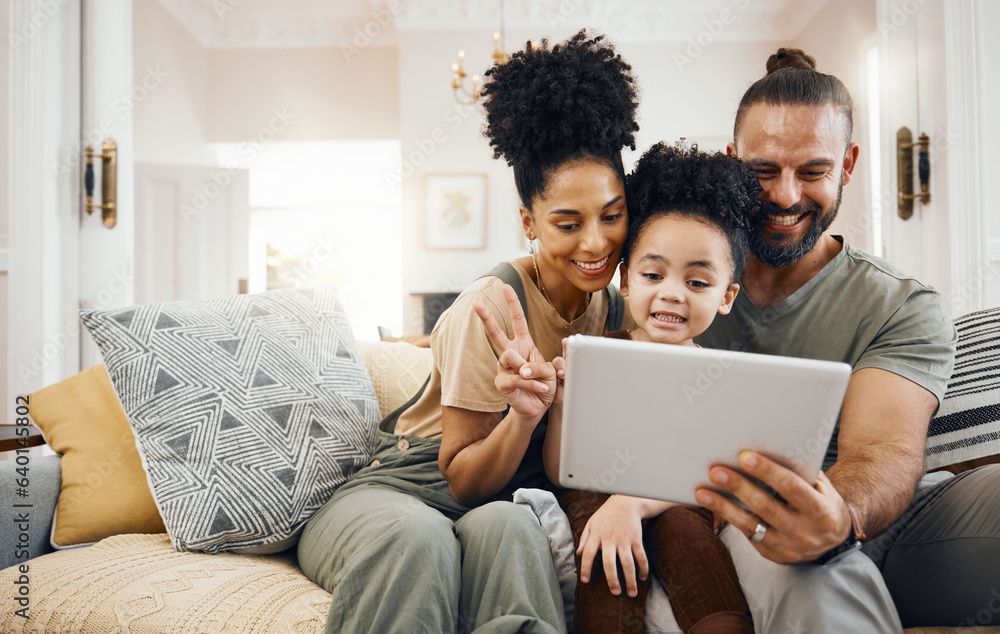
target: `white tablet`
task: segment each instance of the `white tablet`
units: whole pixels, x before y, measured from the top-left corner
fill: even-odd
[[[852,367],[841,363],[576,335],[567,340],[567,364],[559,478],[561,486],[695,504],[694,493],[697,487],[716,489],[707,479],[710,466],[720,464],[736,467],[740,450],[753,449],[795,470],[810,483],[815,482],[839,414]]]

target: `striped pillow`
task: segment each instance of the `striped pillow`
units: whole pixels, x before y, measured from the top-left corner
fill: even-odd
[[[926,468],[929,470],[1000,454],[1000,307],[966,315],[956,320],[955,325],[959,335],[953,373],[938,413],[930,422],[926,452]]]

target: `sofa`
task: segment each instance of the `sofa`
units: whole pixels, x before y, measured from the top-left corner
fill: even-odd
[[[298,569],[294,548],[271,554],[179,552],[167,533],[127,532],[112,534],[84,547],[53,549],[54,511],[61,490],[59,456],[32,457],[29,497],[14,497],[14,489],[5,484],[0,502],[4,509],[27,509],[30,519],[23,531],[2,530],[3,566],[0,579],[8,603],[0,615],[1,632],[322,632],[331,596],[303,576]],[[392,412],[422,385],[432,365],[431,350],[397,342],[359,342],[358,347],[375,391],[380,413]],[[566,596],[571,597],[576,572],[565,543],[569,524],[551,508],[534,509],[550,536]],[[663,596],[647,620],[647,632],[678,631]],[[935,445],[953,453],[961,442],[951,428],[944,441]],[[17,477],[15,462],[4,461],[0,475],[7,483]],[[1000,632],[999,627],[955,628],[956,632]],[[951,632],[952,628],[918,628],[907,632]],[[992,427],[978,429],[999,438],[997,420]],[[113,469],[103,474],[105,481],[123,477]],[[110,517],[111,526],[102,529],[113,533],[117,512]],[[994,311],[990,319],[1000,326],[1000,312]],[[964,461],[967,466],[985,460],[979,457]],[[27,604],[27,620],[17,613]],[[973,455],[959,451],[953,459]],[[994,394],[1000,404],[1000,387]]]

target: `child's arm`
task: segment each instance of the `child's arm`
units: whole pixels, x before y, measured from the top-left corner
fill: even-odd
[[[616,563],[620,560],[626,583],[627,594],[633,597],[637,595],[636,574],[636,565],[640,579],[644,580],[648,575],[649,567],[643,544],[641,520],[656,516],[678,504],[669,502],[622,495],[612,495],[594,514],[586,524],[576,552],[581,556],[579,578],[582,583],[589,582],[594,558],[598,550],[602,551],[604,568],[610,591],[615,595],[619,595],[621,590]]]
[[[560,463],[560,452],[562,413],[565,373],[565,361],[563,357],[556,357],[552,362],[555,369],[557,378],[556,391],[553,401],[548,411],[548,420],[545,440],[543,446],[543,463],[546,475],[553,484],[559,486],[558,478]]]

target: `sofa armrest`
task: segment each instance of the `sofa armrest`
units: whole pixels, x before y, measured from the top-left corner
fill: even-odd
[[[5,527],[0,532],[0,569],[7,568],[53,551],[50,541],[55,509],[61,486],[60,455],[30,457],[26,465],[18,465],[15,459],[0,461],[0,508],[4,509],[0,517],[5,518]],[[28,486],[18,486],[18,481],[24,479]],[[27,466],[27,471],[17,471]],[[17,495],[24,490],[25,496]]]

